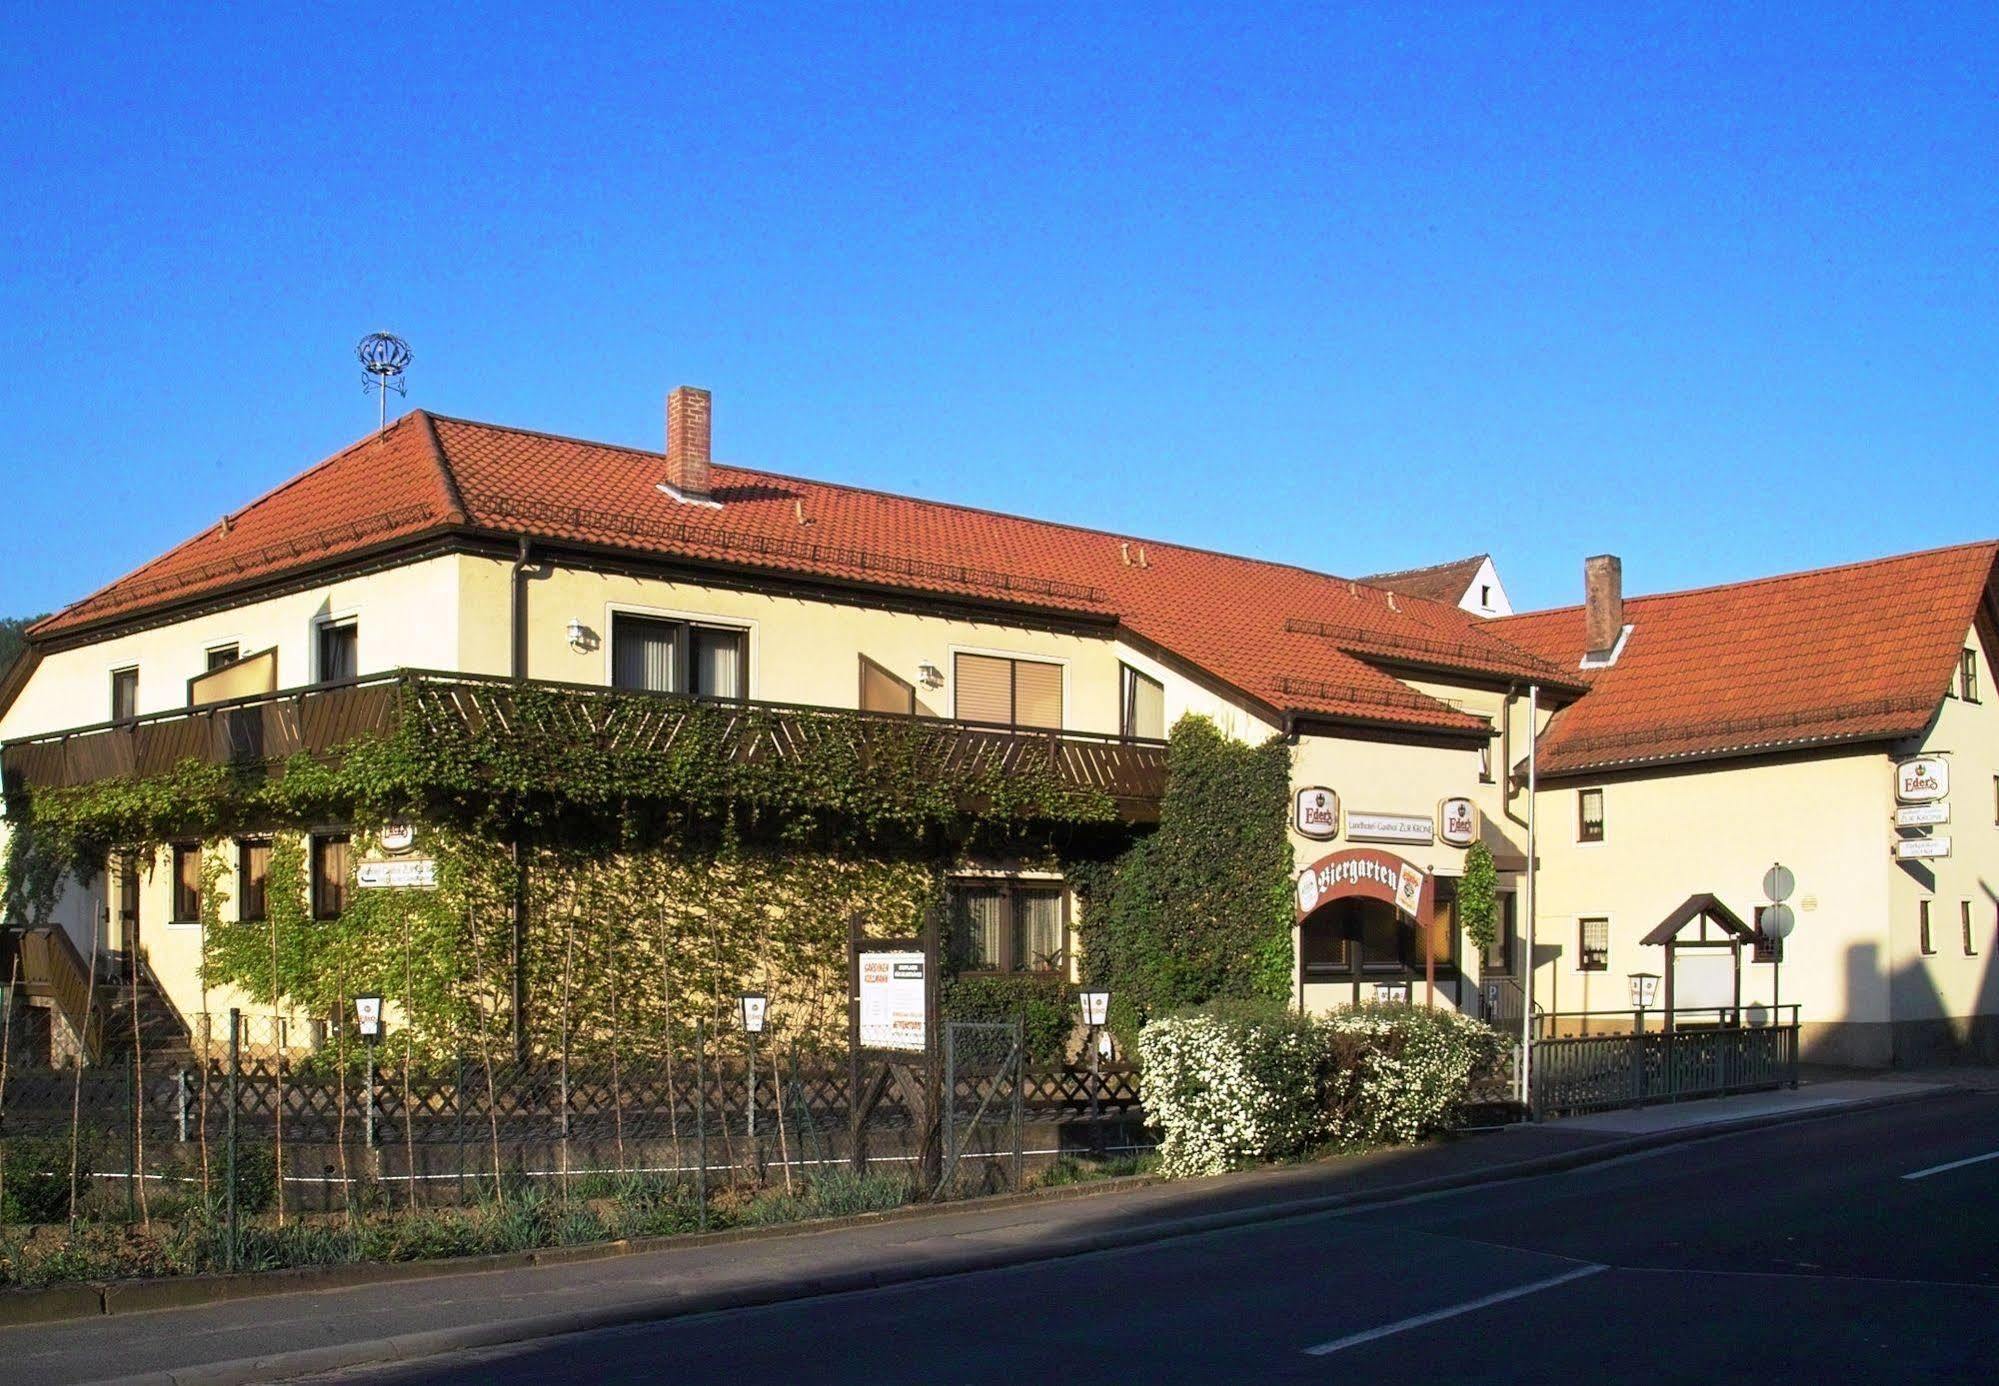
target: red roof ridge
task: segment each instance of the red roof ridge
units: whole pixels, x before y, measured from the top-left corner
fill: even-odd
[[[429,453],[436,468],[445,503],[444,519],[448,523],[462,525],[468,522],[468,514],[461,490],[443,449],[432,417],[427,410],[417,409],[404,417],[415,417],[421,420]]]
[[[1735,590],[1876,567],[1887,564],[1975,550],[1981,548],[1991,550],[1999,559],[1999,539],[1982,539],[1812,568],[1668,591],[1630,595],[1625,598],[1626,604],[1696,596],[1714,592]],[[1499,626],[1514,622],[1584,610],[1583,602],[1519,612],[1490,619],[1490,625]]]
[[[1488,551],[1455,559],[1421,566],[1375,573],[1358,580],[1379,586],[1390,579],[1400,579],[1444,572],[1452,569],[1467,568],[1482,564],[1492,557]]]
[[[1352,578],[1295,563],[1228,552],[1216,549],[934,498],[918,496],[846,482],[838,482],[718,461],[713,464],[717,486],[724,475],[824,488],[965,514],[976,515],[1035,525],[1072,534],[1093,535],[1115,542],[1124,541],[1166,551],[1193,554],[1256,566],[1282,569],[1334,583],[1350,583],[1385,593],[1390,590],[1366,578]],[[458,416],[433,415],[440,422],[620,452],[664,461],[664,452]],[[1398,600],[1424,602],[1457,611],[1450,603],[1396,593]]]

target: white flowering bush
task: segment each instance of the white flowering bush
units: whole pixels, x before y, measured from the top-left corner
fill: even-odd
[[[1326,1061],[1322,1089],[1325,1124],[1331,1138],[1352,1142],[1411,1142],[1456,1123],[1474,1079],[1498,1061],[1503,1041],[1489,1026],[1448,1009],[1390,1005],[1339,1010],[1317,1020]]]
[[[1161,1133],[1161,1171],[1171,1177],[1215,1173],[1299,1154],[1326,1140],[1361,1143],[1410,1142],[1455,1124],[1476,1076],[1498,1061],[1502,1040],[1489,1027],[1451,1012],[1400,1005],[1361,1007],[1308,1018],[1263,1005],[1238,1003],[1186,1011],[1152,1022],[1139,1035],[1140,1088],[1148,1122]]]
[[[1216,1173],[1305,1150],[1322,1138],[1326,1111],[1319,1098],[1319,1076],[1324,1064],[1322,1034],[1313,1022],[1272,1007],[1190,1010],[1146,1024],[1138,1039],[1141,1097],[1149,1123],[1162,1133],[1160,1170],[1171,1177]]]

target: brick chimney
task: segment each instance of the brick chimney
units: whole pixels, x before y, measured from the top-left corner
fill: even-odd
[[[1616,555],[1598,555],[1585,559],[1585,649],[1591,655],[1606,655],[1616,647],[1624,626],[1621,569],[1621,561]]]
[[[711,434],[712,396],[707,389],[682,386],[672,390],[667,400],[666,421],[666,482],[678,499],[697,503],[713,503],[710,494]]]

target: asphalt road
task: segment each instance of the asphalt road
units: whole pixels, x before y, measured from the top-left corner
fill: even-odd
[[[1575,1172],[922,1284],[611,1330],[321,1379],[349,1382],[564,1383],[703,1379],[762,1383],[1091,1381],[1826,1382],[1999,1381],[1999,1157],[1907,1178],[1935,1166],[1999,1152],[1999,1094],[1964,1094],[1666,1148]]]

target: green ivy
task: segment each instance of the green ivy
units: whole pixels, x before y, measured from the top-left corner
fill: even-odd
[[[1457,885],[1457,908],[1458,920],[1473,947],[1482,951],[1490,947],[1496,939],[1497,901],[1497,874],[1491,851],[1481,840],[1472,844],[1466,854],[1463,875]]]
[[[1111,990],[1113,1029],[1129,1039],[1146,1019],[1219,998],[1288,998],[1292,973],[1291,853],[1286,821],[1291,749],[1278,738],[1255,746],[1231,740],[1207,719],[1188,715],[1173,728],[1169,743],[1169,778],[1158,830],[1112,861],[1092,863],[1077,873],[1086,901],[1081,923],[1083,964],[1090,980]]]
[[[977,1022],[1010,1022],[1018,1017],[1024,1020],[1024,1040],[1029,1063],[1043,1066],[1059,1065],[1066,1058],[1069,1040],[1079,1016],[1069,997],[1069,988],[1059,975],[1029,973],[1007,974],[974,974],[947,977],[940,991],[939,1010],[947,1019]]]

